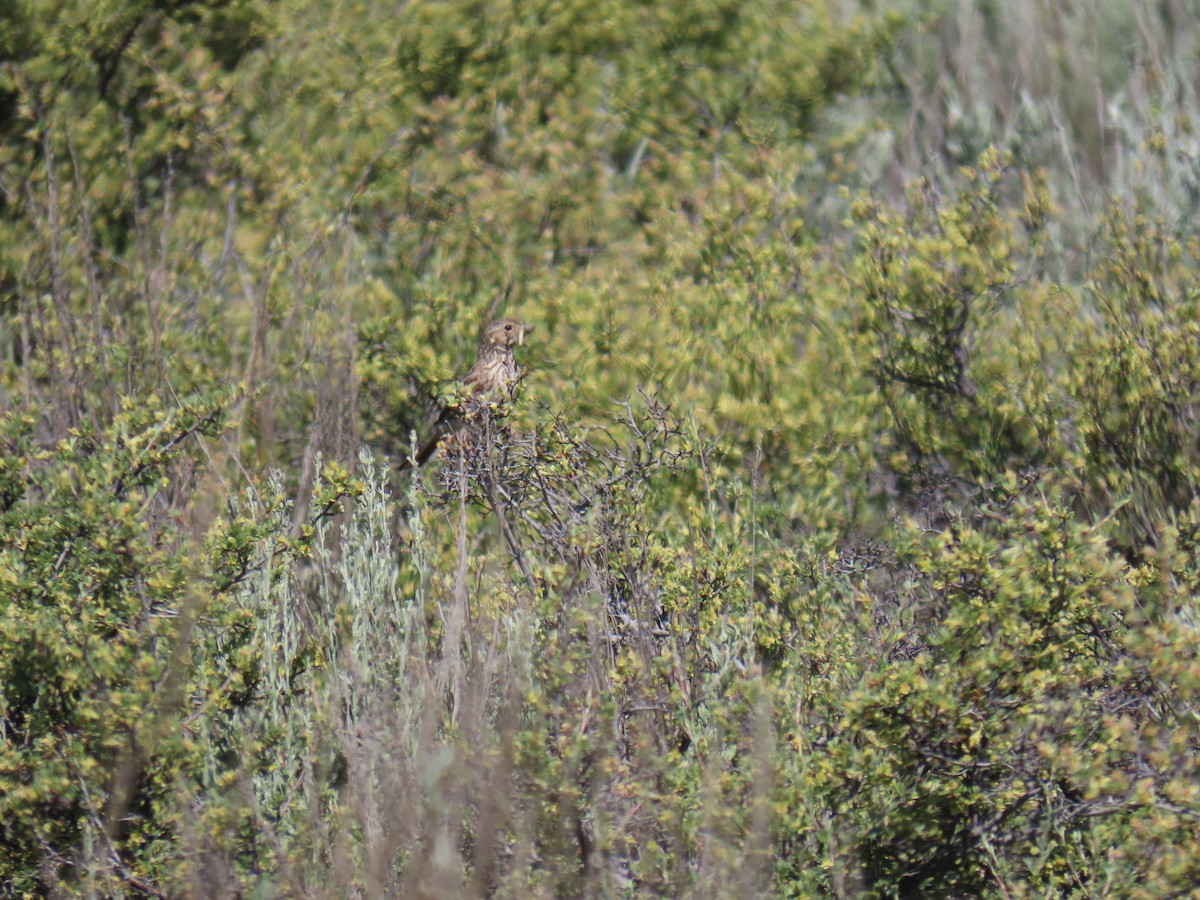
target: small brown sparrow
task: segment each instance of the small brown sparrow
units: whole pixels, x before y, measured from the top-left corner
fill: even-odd
[[[484,330],[475,363],[461,381],[463,390],[455,403],[443,407],[436,421],[432,437],[422,445],[413,458],[404,460],[398,467],[400,471],[424,464],[435,452],[442,438],[449,434],[458,434],[493,403],[503,403],[513,398],[517,388],[527,372],[516,360],[513,348],[522,344],[526,336],[533,331],[533,327],[513,318],[502,318],[489,323]]]

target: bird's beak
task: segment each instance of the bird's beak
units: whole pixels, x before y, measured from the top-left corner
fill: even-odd
[[[534,327],[530,325],[524,325],[519,335],[518,340],[518,345],[523,345],[523,341],[525,336],[533,331]]]

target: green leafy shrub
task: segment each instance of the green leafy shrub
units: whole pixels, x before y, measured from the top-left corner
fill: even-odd
[[[218,0],[210,3],[19,4],[0,36],[0,852],[4,889],[26,894],[571,896],[1172,895],[1196,880],[1196,531],[1195,41],[1181,5],[912,4],[626,4]],[[523,399],[421,473],[390,472],[470,362],[481,324],[500,313],[532,321]]]
[[[35,442],[33,417],[8,416],[3,420],[3,504],[0,522],[0,582],[3,586],[0,713],[4,819],[0,877],[19,892],[38,892],[62,881],[87,890],[112,891],[122,880],[133,886],[169,853],[170,823],[158,815],[173,786],[169,759],[178,751],[165,738],[180,699],[187,632],[202,600],[193,584],[198,570],[167,511],[171,471],[194,435],[213,435],[223,426],[221,406],[191,400],[174,410],[150,406],[128,409],[103,430],[78,432],[46,449]]]

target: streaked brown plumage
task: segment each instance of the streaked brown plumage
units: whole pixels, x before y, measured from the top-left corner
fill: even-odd
[[[533,331],[533,327],[515,319],[503,318],[489,323],[484,330],[475,363],[462,380],[463,390],[458,402],[442,409],[436,422],[433,436],[415,453],[416,466],[423,465],[435,452],[441,439],[448,434],[457,434],[491,404],[510,400],[527,372],[516,361],[513,348],[522,344],[526,335]],[[399,466],[401,472],[411,467],[413,460],[406,459]]]

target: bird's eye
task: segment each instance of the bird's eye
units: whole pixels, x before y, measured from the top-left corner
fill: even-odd
[[[505,330],[507,331],[511,331],[512,329],[512,325],[510,324],[506,324],[505,326]]]

